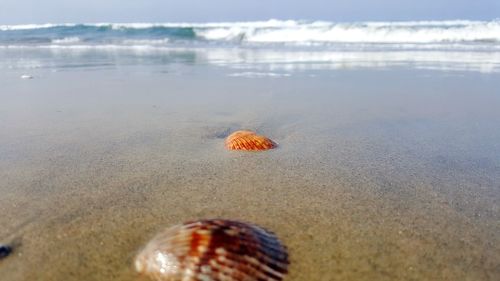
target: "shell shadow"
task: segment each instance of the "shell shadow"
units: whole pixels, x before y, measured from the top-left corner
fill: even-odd
[[[203,135],[204,138],[211,139],[224,139],[230,135],[233,131],[235,131],[240,128],[240,124],[229,124],[231,125],[223,126],[208,126],[204,128],[205,133]]]

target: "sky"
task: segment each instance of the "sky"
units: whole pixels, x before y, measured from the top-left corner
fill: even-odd
[[[500,18],[500,0],[308,0],[304,1],[282,0],[134,0],[0,0],[0,24],[47,23],[134,22],[201,22],[240,21],[278,19],[295,19],[341,21],[445,20],[454,19],[489,20]]]

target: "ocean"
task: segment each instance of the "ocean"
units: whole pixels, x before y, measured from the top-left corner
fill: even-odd
[[[466,71],[495,72],[500,71],[500,20],[474,21],[463,20],[445,21],[367,22],[340,23],[320,21],[269,20],[268,21],[211,23],[138,23],[46,24],[0,25],[0,53],[5,53],[7,58],[16,56],[21,52],[25,60],[21,64],[7,60],[1,65],[5,67],[44,67],[43,62],[28,62],[26,55],[30,50],[42,57],[52,57],[54,53],[79,54],[98,52],[102,55],[108,54],[107,63],[116,64],[134,64],[138,60],[117,59],[116,53],[127,54],[133,58],[141,57],[141,62],[162,63],[155,59],[163,53],[188,55],[211,64],[242,65],[249,67],[265,67],[288,69],[304,69],[350,67],[376,67],[400,65],[410,65],[418,68]],[[49,62],[54,67],[54,59]]]

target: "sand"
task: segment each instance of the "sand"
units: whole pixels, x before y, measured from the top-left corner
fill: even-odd
[[[30,73],[35,79],[24,80],[14,71],[0,73],[0,243],[16,244],[13,254],[0,262],[0,280],[142,280],[132,269],[133,256],[158,230],[187,220],[220,217],[254,222],[275,232],[288,247],[291,255],[290,280],[500,280],[500,145],[500,97],[496,91],[500,85],[497,74],[457,73],[405,69],[320,71],[316,73],[298,72],[289,77],[230,77],[226,70],[200,65],[163,67],[82,68],[56,72],[39,69]],[[235,129],[250,129],[270,137],[279,144],[280,148],[262,153],[231,152],[224,149],[224,137]]]

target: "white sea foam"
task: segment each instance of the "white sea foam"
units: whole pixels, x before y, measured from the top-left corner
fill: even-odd
[[[163,45],[167,44],[170,40],[167,38],[163,38],[165,39],[127,39],[122,41],[123,44],[128,45],[134,46],[135,45],[146,46],[150,45],[154,46],[159,45]]]
[[[229,77],[238,77],[253,78],[272,77],[277,77],[275,78],[282,77],[288,77],[292,75],[290,73],[286,73],[266,72],[256,72],[248,71],[246,72],[239,72],[228,74]]]
[[[59,24],[47,23],[45,24],[32,24],[12,25],[0,25],[0,31],[22,30],[40,29],[51,28],[61,26],[72,27],[77,25],[75,24]]]
[[[327,43],[410,43],[463,42],[500,42],[500,21],[482,22],[460,21],[451,21],[447,22],[400,22],[336,23],[321,22],[305,23],[276,27],[262,27],[238,25],[224,26],[209,28],[195,28],[196,35],[208,40],[229,40],[240,39],[247,42],[258,43],[312,43],[316,42]]]
[[[57,44],[72,44],[77,43],[81,41],[81,39],[77,37],[66,37],[64,38],[58,39],[54,39],[53,38],[52,43]]]
[[[8,45],[0,46],[0,49],[11,50],[21,49],[30,50],[48,50],[52,49],[57,50],[57,49],[70,51],[73,50],[126,50],[135,50],[139,49],[150,50],[159,50],[163,49],[163,47],[148,45],[135,45],[113,44],[97,44],[93,45],[89,44],[88,45],[78,44],[73,45],[55,44],[49,45],[40,45],[36,46],[24,45]]]

